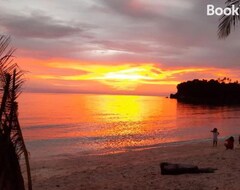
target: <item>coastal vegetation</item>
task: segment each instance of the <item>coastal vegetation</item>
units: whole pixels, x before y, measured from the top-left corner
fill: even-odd
[[[222,105],[240,105],[240,84],[236,81],[232,82],[231,79],[227,78],[222,78],[224,79],[210,80],[203,80],[195,79],[191,81],[183,82],[177,85],[177,93],[173,94],[170,95],[170,98],[174,98],[181,102],[196,104]]]
[[[25,190],[24,180],[21,169],[20,165],[19,160],[22,155],[25,157],[28,179],[28,189],[31,190],[32,189],[31,180],[30,167],[28,157],[28,153],[26,148],[21,130],[20,123],[18,117],[18,104],[17,99],[21,92],[21,87],[24,81],[23,76],[24,72],[19,68],[17,64],[13,62],[13,57],[14,49],[7,48],[10,42],[10,38],[5,36],[0,36],[0,95],[1,99],[0,106],[0,190]]]

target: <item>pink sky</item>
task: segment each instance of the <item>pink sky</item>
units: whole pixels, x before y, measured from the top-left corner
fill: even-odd
[[[229,77],[235,80],[239,79],[239,50],[240,44],[238,40],[239,31],[235,30],[227,40],[218,40],[217,35],[218,16],[206,17],[206,7],[207,3],[224,6],[224,0],[209,0],[205,1],[193,0],[174,0],[168,1],[154,0],[150,1],[136,0],[83,0],[79,1],[75,0],[61,1],[54,0],[50,1],[23,0],[21,1],[13,0],[11,1],[2,1],[0,9],[0,28],[3,34],[12,36],[12,45],[17,48],[16,59],[22,69],[29,71],[26,75],[27,81],[25,87],[26,91],[43,92],[61,92],[127,94],[168,94],[176,90],[175,86],[180,82],[197,78],[204,79]]]

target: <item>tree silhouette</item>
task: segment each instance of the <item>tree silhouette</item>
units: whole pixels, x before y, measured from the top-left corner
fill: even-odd
[[[177,85],[177,93],[175,94],[171,94],[170,97],[172,98],[176,98],[178,101],[188,103],[199,104],[220,105],[240,105],[240,84],[238,84],[238,81],[233,82],[232,83],[230,78],[224,77],[223,79],[219,79],[215,80],[212,79],[208,81],[207,80],[203,80],[195,79],[191,81],[184,82]]]

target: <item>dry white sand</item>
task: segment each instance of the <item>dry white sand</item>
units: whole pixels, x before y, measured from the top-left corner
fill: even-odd
[[[137,189],[184,190],[213,190],[217,189],[222,190],[240,190],[240,149],[238,146],[233,150],[225,150],[221,141],[216,149],[211,146],[211,141],[208,142],[194,143],[175,146],[157,148],[138,151],[132,151],[124,153],[109,155],[71,155],[59,158],[55,157],[44,160],[31,160],[32,168],[33,190],[70,190],[93,189]],[[219,169],[215,173],[189,174],[174,176],[165,176],[161,175],[160,170],[159,163],[164,161],[178,163],[193,164],[202,167],[210,167]]]

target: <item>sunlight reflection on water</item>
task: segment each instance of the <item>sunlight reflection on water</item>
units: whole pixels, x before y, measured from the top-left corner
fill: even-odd
[[[127,147],[146,146],[162,143],[208,138],[211,137],[210,130],[215,127],[219,128],[220,133],[224,136],[239,133],[238,124],[240,120],[240,109],[237,107],[213,107],[189,105],[178,103],[174,100],[161,97],[147,96],[102,95],[57,94],[36,94],[24,93],[20,98],[20,120],[28,147],[34,156],[41,155],[51,155],[64,154],[78,152],[107,151],[111,152],[123,150]]]

